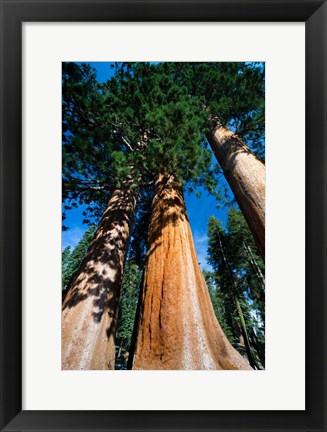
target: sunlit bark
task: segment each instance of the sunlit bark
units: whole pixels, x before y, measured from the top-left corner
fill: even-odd
[[[263,259],[265,259],[265,166],[235,134],[219,122],[219,119],[211,119],[212,130],[207,133],[207,138],[218,161],[241,209],[252,233],[258,248]]]
[[[137,191],[119,189],[114,192],[93,239],[67,294],[62,309],[62,369],[82,369],[91,370],[114,369],[115,361],[115,336],[118,314],[118,307],[125,255],[127,250],[136,207]]]
[[[139,323],[133,369],[251,369],[248,363],[230,344],[217,321],[206,284],[198,263],[181,187],[172,176],[161,176],[156,186],[156,193],[152,206],[152,213],[149,230],[148,245]]]

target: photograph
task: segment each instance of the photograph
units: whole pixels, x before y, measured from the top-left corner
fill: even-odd
[[[254,61],[234,62],[83,62],[62,62],[62,263],[61,370],[242,370],[251,371],[265,370],[265,62]]]

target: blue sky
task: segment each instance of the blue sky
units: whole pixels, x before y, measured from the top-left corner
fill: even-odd
[[[192,231],[195,246],[198,258],[201,268],[210,268],[206,261],[207,249],[207,225],[209,217],[213,215],[220,219],[225,227],[227,216],[227,211],[225,208],[217,209],[217,202],[215,198],[209,195],[204,191],[200,198],[195,197],[194,194],[185,193],[185,198],[188,215]],[[84,218],[82,214],[84,207],[82,206],[77,209],[73,209],[67,212],[67,218],[64,224],[70,228],[62,233],[62,249],[69,245],[74,248],[87,229],[86,225],[81,223]]]
[[[207,225],[209,217],[213,215],[220,219],[225,227],[227,216],[227,208],[217,208],[217,201],[213,196],[209,196],[206,191],[202,191],[202,196],[199,198],[195,197],[194,194],[185,193],[185,197],[186,205],[193,236],[195,246],[198,258],[201,268],[210,268],[206,261],[207,249]],[[67,212],[67,218],[64,224],[70,228],[62,233],[62,246],[63,250],[67,246],[75,247],[78,242],[81,238],[88,227],[81,222],[84,218],[82,214],[83,208],[81,207],[78,209],[73,209]],[[97,72],[97,79],[101,82],[106,81],[114,73],[107,62],[88,62]]]

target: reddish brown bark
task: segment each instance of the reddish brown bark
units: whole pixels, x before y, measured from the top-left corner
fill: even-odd
[[[241,209],[252,233],[262,258],[265,259],[265,166],[235,134],[220,123],[216,118],[211,121],[212,127],[212,131],[207,134],[207,138],[218,161]]]
[[[251,369],[248,363],[229,343],[216,319],[207,287],[198,263],[181,188],[171,175],[159,178],[152,208],[152,213],[149,230],[148,245],[142,297],[142,304],[133,369],[168,369],[172,370],[187,369]]]
[[[114,369],[115,361],[115,335],[118,311],[118,307],[124,262],[130,236],[130,232],[135,212],[137,192],[127,190],[116,190],[111,199],[76,276],[64,301],[62,311],[62,368],[75,370],[80,369],[92,370]]]

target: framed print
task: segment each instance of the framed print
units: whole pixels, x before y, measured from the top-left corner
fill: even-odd
[[[201,2],[77,1],[16,2],[2,1],[2,111],[1,303],[2,323],[1,344],[1,430],[247,430],[325,430],[325,273],[325,123],[326,3],[322,1],[263,1]],[[251,108],[251,97],[261,104],[261,110],[252,110],[248,122],[260,114],[266,125],[267,153],[266,308],[260,309],[261,295],[252,293],[249,279],[243,293],[246,305],[258,305],[246,318],[263,322],[259,311],[266,310],[267,336],[265,352],[259,346],[264,343],[258,329],[249,335],[238,296],[247,272],[258,281],[263,279],[254,250],[264,257],[264,236],[250,211],[247,221],[256,241],[252,245],[241,237],[251,271],[241,265],[229,229],[216,228],[217,240],[211,251],[221,250],[218,259],[219,277],[216,289],[223,295],[223,286],[234,286],[231,310],[239,314],[230,326],[239,324],[240,339],[217,339],[215,312],[226,335],[231,327],[221,322],[222,312],[206,305],[201,283],[195,252],[183,262],[183,242],[192,243],[183,197],[175,177],[186,183],[195,176],[202,176],[202,185],[213,181],[215,173],[206,179],[206,149],[199,146],[204,137],[193,132],[203,121],[197,110],[209,110],[215,105],[207,91],[205,102],[198,94],[208,76],[238,92],[237,82],[251,75],[237,100]],[[137,188],[155,184],[149,238],[141,291],[139,327],[128,327],[128,343],[121,338],[112,351],[117,363],[102,359],[103,349],[90,343],[105,318],[108,341],[118,313],[94,285],[80,286],[84,279],[106,287],[108,267],[101,267],[101,282],[94,274],[95,253],[101,252],[101,227],[111,206],[121,205],[126,192],[121,172],[132,183],[129,209],[136,195],[133,177],[138,179]],[[76,179],[84,187],[96,170],[90,168],[90,157],[76,153],[87,141],[97,150],[110,143],[112,173],[106,177],[103,153],[98,153],[96,167],[99,182],[91,184],[92,191],[104,189],[115,175],[115,191],[110,191],[108,208],[104,214],[79,271],[71,277],[63,305],[63,319],[60,323],[61,215],[61,195],[76,189]],[[249,150],[240,140],[242,124],[231,123],[215,118],[215,132],[205,129],[208,141],[227,135],[222,141],[243,149],[239,158]],[[160,288],[162,302],[147,299],[151,279],[167,250],[177,246],[174,270],[164,270]],[[92,97],[74,104],[75,76],[84,76]],[[244,214],[244,207],[229,172],[234,159],[228,164],[215,154]],[[108,246],[99,262],[111,262],[111,280],[117,280],[123,260],[114,262]],[[84,289],[92,289],[89,311],[93,318],[88,328],[83,320]],[[124,239],[123,226],[130,216],[126,213],[116,231],[102,243],[113,245],[118,231]],[[187,200],[188,216],[200,218],[199,206]],[[188,278],[189,294],[178,293],[179,277]],[[265,77],[264,100],[255,98],[261,77]],[[129,367],[125,357],[134,336],[136,347]],[[160,101],[159,110],[150,110],[147,92]],[[133,126],[122,128],[120,115],[134,116]],[[218,109],[228,117],[229,92]],[[164,297],[165,285],[175,286],[174,297]],[[114,78],[99,79],[102,65]],[[193,174],[184,168],[185,154],[189,163],[192,159]],[[217,357],[208,354],[213,344],[221,350]],[[158,162],[144,165],[138,161],[146,156]],[[255,170],[257,179],[263,163],[258,156]],[[164,112],[168,127],[157,126]],[[92,81],[93,66],[98,74],[98,82]],[[125,110],[132,99],[136,111]],[[74,186],[66,175],[73,172]],[[162,217],[156,218],[155,202]],[[249,164],[251,151],[242,164]],[[183,116],[183,127],[175,120]],[[75,127],[77,117],[84,122]],[[199,233],[195,243],[203,241]],[[165,152],[161,143],[165,135]]]

